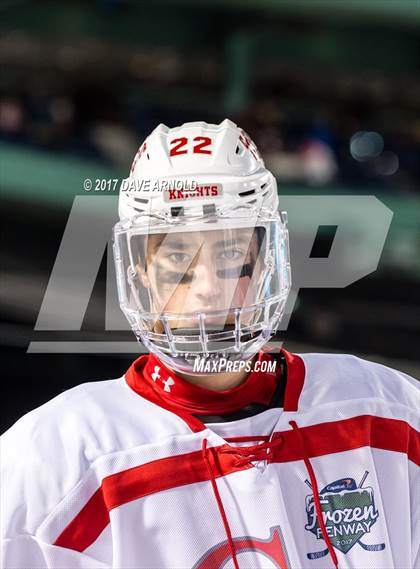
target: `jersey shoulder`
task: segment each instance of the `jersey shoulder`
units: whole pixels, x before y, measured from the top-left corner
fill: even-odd
[[[183,422],[175,415],[145,399],[133,391],[127,384],[124,376],[118,379],[103,380],[84,383],[65,391],[39,407],[21,417],[11,428],[2,435],[3,444],[13,449],[16,442],[21,447],[25,445],[50,448],[65,445],[68,452],[74,445],[83,444],[83,456],[89,464],[99,456],[143,444],[148,444],[167,436],[188,430]]]
[[[159,442],[166,437],[187,431],[187,426],[175,415],[155,405],[133,392],[123,378],[85,383],[64,392],[38,408],[26,414],[1,436],[1,467],[2,475],[3,528],[6,535],[32,534],[49,512],[53,510],[70,491],[92,474],[98,461],[108,460],[126,452],[135,452],[138,447]],[[26,497],[25,508],[20,507],[22,496]]]
[[[420,401],[420,385],[418,381],[403,372],[390,368],[384,365],[366,360],[352,355],[309,353],[300,355],[305,365],[305,379],[300,401],[301,408],[310,408],[315,405],[366,399],[377,399],[389,404],[401,404],[417,412]]]

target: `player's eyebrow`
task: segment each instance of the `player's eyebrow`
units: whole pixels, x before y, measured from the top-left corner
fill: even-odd
[[[247,237],[240,236],[218,241],[213,245],[216,247],[224,247],[239,244],[249,245],[252,239],[252,234],[249,238]]]
[[[186,241],[182,239],[170,239],[166,238],[158,245],[157,252],[162,248],[169,248],[173,249],[184,250],[194,248],[198,248],[202,246],[202,243],[200,246],[196,243]],[[217,248],[228,247],[241,244],[247,246],[249,246],[252,240],[253,235],[247,236],[242,236],[238,235],[237,237],[233,237],[228,239],[222,239],[214,243],[212,246]]]
[[[173,239],[168,240],[166,239],[162,241],[163,242],[159,245],[159,249],[163,247],[173,248],[180,249],[186,249],[191,247],[191,245],[186,242],[182,240],[171,240]]]

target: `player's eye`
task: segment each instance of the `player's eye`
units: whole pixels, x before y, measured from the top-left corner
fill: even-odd
[[[220,253],[219,258],[224,261],[236,261],[242,258],[243,258],[243,253],[241,250],[237,249],[226,249]]]
[[[167,257],[171,262],[176,263],[184,263],[190,260],[190,255],[182,252],[174,252],[169,254],[168,253]]]

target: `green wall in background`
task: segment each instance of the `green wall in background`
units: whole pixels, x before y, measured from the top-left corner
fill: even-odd
[[[113,191],[96,192],[92,190],[89,195],[117,195],[120,181],[129,173],[98,162],[57,155],[0,142],[0,182],[2,199],[25,202],[40,206],[53,206],[69,210],[76,195],[88,195],[82,186],[87,177],[95,183],[96,179],[118,180]],[[365,191],[361,188],[337,187],[332,186],[315,188],[310,188],[299,186],[288,186],[281,183],[281,194],[288,195],[368,195],[373,194],[394,212],[394,216],[384,252],[383,261],[390,265],[397,264],[404,267],[420,278],[420,241],[418,237],[420,213],[420,196],[405,194],[386,194],[375,192],[370,188]]]

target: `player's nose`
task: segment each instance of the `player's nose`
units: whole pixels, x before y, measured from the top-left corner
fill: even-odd
[[[194,293],[196,297],[207,305],[217,307],[217,302],[221,297],[220,279],[218,278],[214,267],[205,263],[199,262],[194,270],[195,275],[194,282]]]

